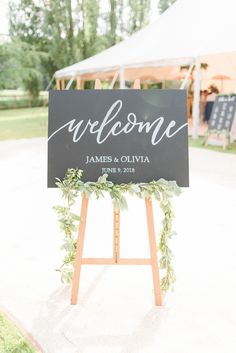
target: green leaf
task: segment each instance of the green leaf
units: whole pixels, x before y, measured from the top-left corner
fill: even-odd
[[[140,191],[141,191],[139,186],[136,184],[131,184],[130,189],[133,193],[140,193]]]

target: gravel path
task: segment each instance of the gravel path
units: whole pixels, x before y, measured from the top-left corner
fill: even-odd
[[[61,257],[60,245],[62,236],[59,232],[56,216],[51,207],[61,202],[57,189],[46,189],[46,139],[39,139],[0,142],[1,201],[0,244],[0,303],[18,319],[27,331],[31,333],[47,353],[162,353],[223,353],[236,353],[236,275],[236,156],[197,149],[190,149],[191,187],[184,192],[174,203],[176,214],[175,229],[179,233],[172,241],[177,279],[175,291],[165,296],[165,305],[161,308],[153,307],[153,298],[151,271],[148,266],[132,267],[86,266],[82,267],[81,288],[78,306],[69,306],[70,289],[62,286],[58,274],[55,270],[60,265]],[[109,256],[112,248],[112,211],[108,199],[90,203],[85,248],[85,256]],[[139,200],[129,199],[130,211],[122,214],[122,244],[121,251],[124,256],[148,256],[148,248],[143,203]],[[159,210],[155,205],[156,227],[159,228]]]

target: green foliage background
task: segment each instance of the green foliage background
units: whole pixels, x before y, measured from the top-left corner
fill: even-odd
[[[30,93],[33,99],[38,96],[40,90],[45,89],[53,74],[57,70],[91,56],[117,43],[141,28],[149,22],[150,14],[151,0],[108,0],[104,3],[100,0],[22,0],[16,1],[10,0],[9,8],[10,34],[11,42],[0,45],[0,89],[5,89],[22,87]]]
[[[0,312],[0,353],[37,353],[38,351],[31,346],[23,336],[12,322],[4,315]]]
[[[158,5],[158,6],[160,13],[162,13],[168,9],[176,0],[159,0]]]

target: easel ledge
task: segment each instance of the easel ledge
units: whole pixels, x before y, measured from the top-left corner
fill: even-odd
[[[80,218],[80,222],[78,232],[76,256],[75,258],[73,279],[72,283],[71,304],[76,305],[78,300],[79,286],[80,282],[81,266],[84,265],[150,265],[152,268],[152,272],[154,292],[154,301],[155,305],[161,306],[162,304],[159,269],[158,264],[158,258],[157,254],[153,212],[152,201],[151,199],[145,198],[145,204],[148,230],[150,254],[150,258],[120,258],[120,210],[114,209],[113,214],[113,258],[82,258],[83,250],[88,208],[88,198],[84,192],[82,199]],[[136,79],[133,86],[134,89],[140,89],[140,80]],[[96,79],[95,84],[95,89],[101,89],[101,83],[99,79]],[[56,88],[60,89],[60,83],[58,83]]]

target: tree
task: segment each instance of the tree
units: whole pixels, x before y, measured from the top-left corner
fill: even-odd
[[[145,25],[147,24],[150,11],[150,0],[128,0],[128,4],[130,11],[129,22],[130,24],[128,28],[128,33],[130,33],[131,34],[140,29]]]
[[[78,8],[80,9],[82,26],[81,26],[77,36],[77,43],[82,57],[80,58],[83,59],[87,58],[92,55],[93,55],[99,51],[98,44],[97,30],[98,26],[99,10],[99,0],[77,0]]]
[[[18,41],[19,42],[13,43],[16,56],[17,67],[16,68],[16,72],[22,83],[26,91],[28,91],[33,100],[39,96],[39,92],[42,88],[42,83],[43,79],[42,68],[41,64],[43,59],[46,60],[48,56],[46,53],[36,50],[34,46],[24,42]]]
[[[48,55],[46,53],[36,50],[34,46],[28,43],[19,40],[11,42],[12,51],[14,51],[15,61],[15,76],[18,77],[21,83],[25,90],[29,92],[30,96],[34,99],[38,97],[39,92],[42,88],[42,82],[43,78],[42,69],[41,62],[42,64],[42,59],[46,60]]]
[[[40,1],[26,0],[22,0],[18,3],[11,1],[9,5],[10,19],[10,34],[12,42],[9,47],[12,51],[15,60],[14,65],[15,76],[23,87],[28,91],[33,98],[37,97],[42,86],[43,77],[48,75],[44,67],[43,62],[48,61],[49,55],[46,53],[45,46],[47,39],[44,35],[43,29],[44,21],[44,11]]]
[[[117,18],[116,14],[117,6],[117,1],[115,0],[110,0],[110,13],[109,17],[110,29],[110,44],[111,46],[115,44],[116,44],[117,36]]]
[[[11,43],[7,43],[0,45],[0,89],[16,89],[21,84],[21,80],[19,78],[15,73],[16,65],[16,60],[13,49]]]
[[[10,33],[13,43],[20,43],[28,53],[31,63],[26,63],[26,58],[18,61],[18,65],[22,65],[23,72],[28,73],[28,80],[24,74],[24,82],[34,95],[33,89],[41,86],[40,80],[46,77],[48,81],[51,78],[55,71],[71,64],[89,57],[121,41],[127,34],[131,34],[144,26],[148,21],[150,9],[150,0],[108,0],[108,9],[100,8],[101,0],[19,0],[16,2],[12,0],[10,4]],[[38,54],[37,62],[35,61]]]
[[[75,59],[74,41],[74,26],[73,22],[72,11],[71,0],[67,0],[66,3],[66,10],[68,18],[68,23],[67,38],[69,46],[69,51],[73,59]]]
[[[51,76],[58,69],[68,65],[74,63],[77,57],[77,50],[75,45],[74,30],[74,24],[71,4],[71,0],[54,0],[46,3],[44,8],[43,15],[44,16],[42,29],[45,40],[44,47],[44,51],[48,52],[49,56],[49,61],[45,64],[50,75]]]
[[[39,92],[42,87],[42,75],[41,62],[43,58],[46,59],[47,54],[39,51],[35,50],[35,47],[28,43],[19,40],[4,44],[0,46],[0,89],[11,89],[19,87],[24,87],[26,91],[28,91],[30,95],[33,99],[38,97]]]
[[[43,27],[43,9],[40,5],[36,5],[35,1],[31,0],[22,0],[18,3],[13,1],[9,3],[9,16],[10,34],[11,38],[16,38],[22,41],[38,47],[40,47],[44,39],[43,36],[42,25]]]
[[[159,0],[158,7],[160,13],[162,13],[168,9],[176,0]]]

